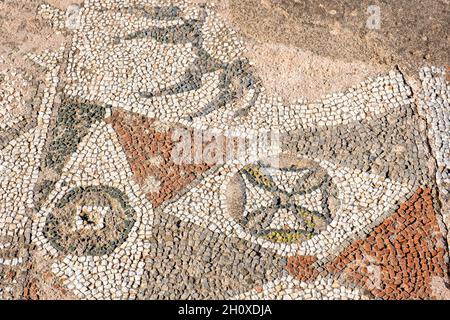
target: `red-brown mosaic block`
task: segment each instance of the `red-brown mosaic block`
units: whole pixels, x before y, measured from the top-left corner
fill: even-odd
[[[342,276],[345,281],[354,283],[366,289],[375,297],[385,299],[422,299],[439,298],[448,294],[448,290],[441,288],[440,283],[448,283],[448,272],[444,257],[447,253],[444,242],[444,238],[438,225],[436,218],[430,189],[419,189],[407,202],[403,203],[395,213],[387,219],[363,240],[356,241],[345,250],[333,261],[325,265],[325,272]],[[310,281],[316,279],[320,272],[313,264],[318,260],[312,256],[301,256],[288,258],[287,270],[297,279],[303,281]]]
[[[443,236],[437,223],[430,189],[419,189],[410,200],[402,204],[399,209],[372,232],[366,239],[357,241],[349,247],[331,263],[326,266],[327,270],[334,273],[341,272],[346,279],[366,288],[376,297],[386,299],[422,299],[435,298],[437,293],[434,292],[433,281],[437,278],[448,280],[448,271],[444,259],[446,253]]]
[[[289,257],[288,259],[287,268],[291,275],[292,275],[299,280],[306,281],[315,279],[319,275],[319,271],[312,265],[318,260],[315,256],[300,256],[296,257]]]
[[[172,134],[177,128],[172,127],[165,132],[157,131],[154,125],[154,119],[150,119],[140,115],[118,111],[114,111],[112,116],[108,121],[114,128],[124,149],[131,168],[135,176],[137,182],[142,186],[146,183],[148,177],[152,176],[160,183],[158,191],[148,192],[147,197],[156,208],[163,202],[170,199],[200,175],[213,166],[206,164],[177,164],[172,161],[171,154],[175,144],[172,138]]]

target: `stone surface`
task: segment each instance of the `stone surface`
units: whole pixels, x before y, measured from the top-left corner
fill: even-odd
[[[381,29],[366,26],[368,3],[267,0],[224,1],[218,3],[192,0],[87,0],[77,3],[32,1],[21,6],[19,0],[1,3],[0,31],[16,24],[4,18],[5,10],[24,20],[25,30],[42,24],[42,31],[27,34],[37,40],[50,31],[59,35],[44,48],[29,48],[25,39],[16,44],[2,40],[0,80],[0,299],[449,299],[449,143],[450,121],[447,47],[448,1],[381,4]],[[395,22],[408,16],[403,25]]]

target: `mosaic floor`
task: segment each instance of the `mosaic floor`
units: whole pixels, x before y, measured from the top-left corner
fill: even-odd
[[[10,69],[0,75],[0,299],[450,299],[449,278],[450,176],[450,81],[447,66],[424,66],[416,70],[417,81],[412,81],[396,66],[342,90],[312,100],[300,97],[289,103],[266,88],[243,37],[211,4],[184,0],[86,0],[65,10],[41,3],[37,15],[67,39],[59,49],[26,54],[26,58],[39,68],[43,81],[36,81]]]

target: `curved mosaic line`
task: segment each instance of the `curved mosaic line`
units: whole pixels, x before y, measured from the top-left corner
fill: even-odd
[[[246,53],[246,42],[215,11],[214,6],[185,0],[86,0],[79,6],[72,6],[66,11],[42,4],[38,13],[68,40],[60,50],[27,56],[47,74],[41,87],[31,81],[34,97],[26,100],[17,81],[23,77],[11,71],[0,79],[0,297],[45,298],[45,288],[51,287],[55,294],[83,299],[423,299],[445,297],[448,280],[447,206],[448,150],[448,78],[443,68],[421,69],[422,90],[418,95],[398,69],[365,81],[340,93],[334,93],[312,102],[301,99],[289,105],[266,91]],[[226,144],[250,144],[253,137],[274,131],[279,140],[273,145],[258,141],[256,154],[227,158],[210,164],[202,155]],[[176,162],[172,153],[182,141],[188,142],[185,152],[195,162]],[[173,139],[180,131],[187,137],[187,141]],[[214,128],[214,138],[204,132]],[[7,277],[15,273],[20,281]]]

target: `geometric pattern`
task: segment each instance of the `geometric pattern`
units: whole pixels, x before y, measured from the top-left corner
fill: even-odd
[[[210,5],[188,0],[88,0],[65,11],[46,4],[39,6],[39,14],[68,40],[60,49],[27,56],[45,72],[44,83],[33,91],[36,97],[26,100],[3,83],[0,105],[0,298],[137,299],[440,299],[448,297],[449,268],[447,196],[449,122],[446,116],[449,105],[449,84],[443,68],[429,67],[418,70],[422,87],[412,86],[398,68],[347,89],[312,101],[300,99],[288,104],[266,90],[248,54],[245,41]],[[5,101],[11,102],[11,112],[4,111]]]

